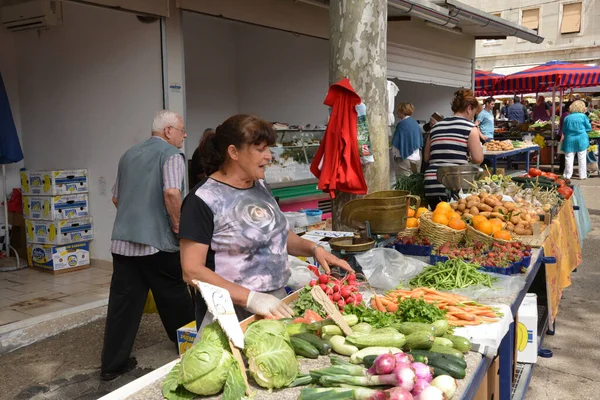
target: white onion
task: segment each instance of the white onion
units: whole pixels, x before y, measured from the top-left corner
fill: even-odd
[[[447,375],[440,375],[430,382],[430,385],[435,387],[441,390],[446,396],[450,400],[454,395],[458,386],[457,381],[453,378]]]
[[[446,396],[441,390],[434,386],[430,386],[426,388],[414,399],[417,400],[448,400]]]

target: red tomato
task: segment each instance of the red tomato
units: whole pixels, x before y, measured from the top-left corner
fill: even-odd
[[[538,169],[534,168],[530,168],[528,172],[532,177],[536,177],[542,175],[542,171]]]

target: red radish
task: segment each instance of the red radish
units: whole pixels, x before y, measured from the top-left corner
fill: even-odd
[[[317,281],[313,279],[309,284],[310,286],[311,287],[315,286],[317,283]]]
[[[341,297],[340,293],[336,293],[338,292],[334,293],[332,298],[335,302],[339,301]]]
[[[342,309],[343,309],[346,304],[344,301],[345,300],[339,299],[337,303],[339,308]]]
[[[333,295],[334,292],[333,291],[331,287],[327,287],[325,291],[326,294],[329,295]]]
[[[349,295],[351,296],[345,297],[345,303],[348,304],[354,304],[355,299],[354,295]]]
[[[347,298],[352,292],[349,286],[344,286],[341,290],[340,292],[342,297]]]
[[[329,300],[333,301],[333,295],[331,294],[328,295]]]
[[[321,274],[319,277],[319,282],[322,284],[327,284],[329,281],[329,276],[326,274]]]
[[[320,286],[323,291],[326,291],[328,287],[326,284],[322,283],[321,282]]]
[[[340,290],[340,286],[338,284],[334,284],[332,288],[333,292],[339,292]]]
[[[349,282],[355,282],[356,280],[356,275],[353,273],[349,274],[348,274],[347,278]]]
[[[363,298],[362,295],[363,294],[357,293],[356,292],[355,297],[356,301],[359,303],[361,302]]]
[[[394,356],[390,353],[385,353],[387,354],[382,354],[377,357],[374,362],[375,370],[378,375],[389,374],[395,369],[396,363]]]

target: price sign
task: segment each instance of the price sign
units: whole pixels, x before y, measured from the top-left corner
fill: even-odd
[[[219,323],[226,334],[237,348],[244,349],[244,336],[231,299],[229,292],[225,289],[199,281],[193,280],[193,284],[197,286],[201,293],[207,305],[209,311]]]

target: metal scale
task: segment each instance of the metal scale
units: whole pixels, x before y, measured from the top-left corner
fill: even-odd
[[[448,166],[439,166],[437,172],[437,179],[446,189],[448,194],[448,198],[458,200],[460,190],[467,190],[471,188],[470,182],[476,179],[484,170],[477,165],[469,164],[468,165]]]
[[[343,225],[355,229],[354,237],[332,238],[329,243],[333,254],[342,259],[346,260],[357,273],[362,273],[362,269],[354,257],[375,247],[384,247],[394,240],[397,233],[405,229],[407,216],[407,208],[413,205],[418,208],[420,204],[420,197],[412,195],[408,191],[388,190],[374,192],[362,198],[353,200],[345,204],[342,210],[341,217]]]

